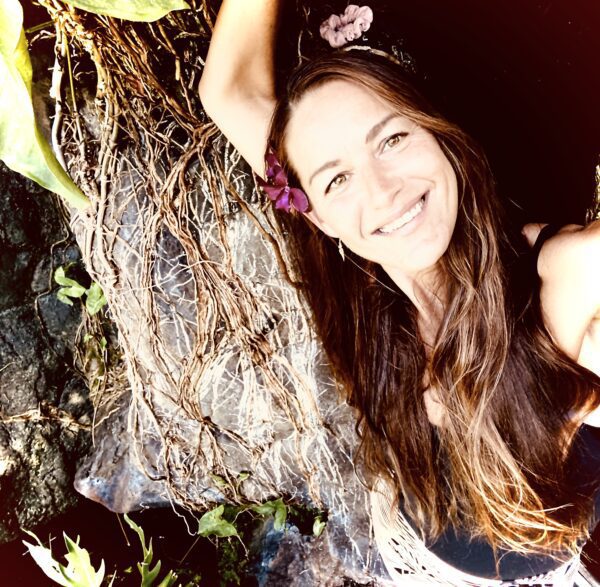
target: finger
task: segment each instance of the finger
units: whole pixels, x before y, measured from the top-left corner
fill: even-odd
[[[532,246],[534,245],[541,230],[547,224],[543,223],[530,223],[523,226],[521,232],[525,237],[529,245]]]

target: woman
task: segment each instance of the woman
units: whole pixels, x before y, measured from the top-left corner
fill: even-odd
[[[391,573],[395,574],[394,541],[395,515],[386,520],[376,508],[398,508],[432,553],[471,579],[515,580],[567,568],[589,531],[600,466],[588,453],[597,449],[586,425],[594,424],[600,400],[600,278],[587,268],[600,251],[600,224],[563,227],[555,234],[539,225],[527,225],[522,232],[534,251],[526,251],[520,231],[507,227],[486,161],[478,147],[455,126],[443,119],[387,60],[357,51],[335,53],[306,65],[293,75],[283,96],[275,97],[273,50],[278,10],[277,1],[225,0],[217,20],[199,91],[207,112],[259,176],[265,176],[264,156],[269,144],[266,191],[291,213],[277,216],[288,233],[303,289],[314,313],[315,326],[350,404],[357,408],[363,460],[370,471],[371,484],[393,500],[374,498],[374,517],[390,527],[377,540]],[[248,22],[261,23],[260,29],[246,26]]]

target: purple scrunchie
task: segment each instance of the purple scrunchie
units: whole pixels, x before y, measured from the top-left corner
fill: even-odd
[[[342,15],[332,15],[320,25],[320,34],[322,38],[328,41],[332,48],[338,48],[344,45],[348,42],[358,39],[364,32],[368,30],[373,20],[373,12],[371,8],[367,6],[348,5],[345,11]]]

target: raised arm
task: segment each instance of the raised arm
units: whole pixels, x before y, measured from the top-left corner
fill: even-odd
[[[266,147],[268,129],[275,102],[274,63],[274,48],[280,0],[223,0],[214,30],[199,88],[200,97],[206,112],[258,175],[264,176],[264,155]]]

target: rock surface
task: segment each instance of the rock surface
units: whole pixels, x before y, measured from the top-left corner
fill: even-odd
[[[67,306],[57,301],[51,282],[51,268],[79,260],[79,252],[61,220],[52,198],[33,183],[13,173],[0,163],[0,498],[2,513],[0,520],[0,542],[14,539],[20,527],[31,528],[50,519],[78,501],[72,482],[78,460],[89,448],[90,406],[85,385],[72,369],[73,342],[81,319],[79,306]]]
[[[202,12],[185,12],[163,19],[163,34],[186,42],[174,44],[152,43],[153,59],[137,63],[136,71],[119,71],[132,65],[107,48],[115,44],[134,60],[145,52],[128,42],[157,32],[123,22],[117,41],[101,20],[73,21],[73,27],[92,26],[88,44],[103,81],[103,90],[92,103],[83,96],[96,94],[95,88],[78,88],[84,144],[99,147],[82,155],[77,137],[64,133],[61,142],[70,172],[92,201],[91,209],[73,213],[71,224],[89,274],[102,285],[119,332],[119,341],[127,368],[130,392],[98,413],[104,422],[95,432],[95,448],[76,473],[78,491],[118,512],[171,501],[198,512],[219,502],[256,503],[282,496],[286,502],[327,512],[327,528],[320,538],[283,542],[278,556],[288,553],[296,562],[277,564],[277,577],[297,577],[300,563],[315,573],[332,573],[329,584],[341,585],[351,579],[364,584],[387,577],[376,550],[369,514],[369,497],[353,465],[356,448],[355,417],[332,380],[324,354],[312,330],[307,309],[289,280],[292,271],[287,258],[285,236],[277,229],[272,210],[257,192],[251,172],[203,114],[197,95],[190,91],[208,44],[211,29],[199,20]],[[157,93],[151,100],[142,100],[120,81],[133,75],[149,85],[136,89]],[[162,65],[175,58],[182,67],[178,74]],[[243,471],[250,473],[240,484],[235,479]],[[195,38],[182,34],[188,30],[200,31]],[[173,100],[169,92],[186,99]]]

